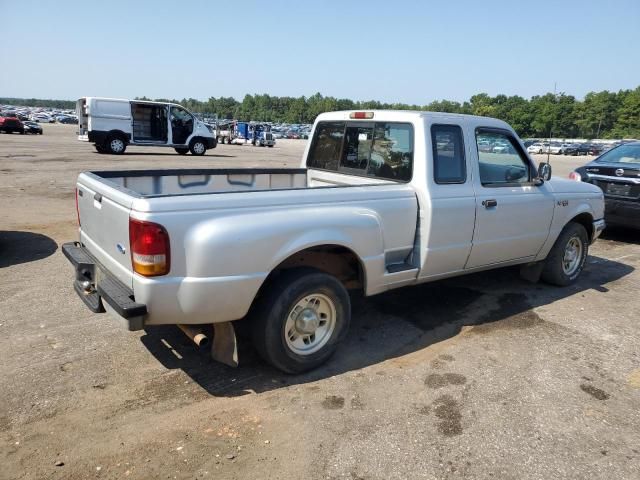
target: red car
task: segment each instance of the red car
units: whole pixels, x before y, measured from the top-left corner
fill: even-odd
[[[0,131],[7,133],[19,132],[20,134],[24,134],[24,126],[18,118],[14,116],[9,116],[4,114],[0,114]]]

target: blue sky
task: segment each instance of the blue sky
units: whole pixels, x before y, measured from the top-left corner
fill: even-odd
[[[640,0],[580,1],[409,1],[405,0],[223,1],[64,1],[0,0],[0,18],[4,40],[0,46],[0,96],[72,99],[87,95],[124,97],[205,98],[231,95],[240,100],[247,93],[297,96],[318,93],[344,98],[423,104],[439,99],[464,100],[478,92],[516,94],[527,97],[552,91],[555,81],[559,90],[580,97],[590,91],[636,88],[640,83]]]

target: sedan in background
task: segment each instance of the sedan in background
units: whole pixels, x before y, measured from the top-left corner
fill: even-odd
[[[593,161],[571,172],[570,179],[591,183],[600,187],[604,193],[605,201],[605,220],[608,225],[616,225],[640,229],[640,142],[630,142],[616,147],[606,152]]]
[[[578,145],[576,144],[564,144],[562,147],[562,153],[565,155],[570,155],[574,156],[578,155]]]
[[[527,147],[527,152],[531,154],[542,154],[544,151],[544,145],[541,143],[533,143]]]
[[[31,121],[24,121],[23,124],[24,128],[24,132],[30,134],[38,134],[42,135],[43,131],[42,126],[38,123]]]
[[[577,150],[576,154],[579,155],[590,155],[591,149],[591,144],[586,143],[582,143],[582,144],[577,145]]]

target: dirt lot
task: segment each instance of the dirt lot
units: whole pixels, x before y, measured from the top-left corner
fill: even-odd
[[[168,150],[131,148],[124,157],[98,155],[90,145],[74,141],[74,126],[45,126],[44,136],[0,135],[0,479],[164,478],[355,479],[458,478],[531,479],[565,478],[640,479],[640,273],[640,240],[634,232],[613,231],[593,245],[586,269],[577,286],[560,288],[524,283],[512,268],[395,291],[369,299],[354,299],[354,319],[349,338],[329,364],[305,376],[285,376],[264,365],[248,347],[242,346],[240,368],[232,369],[210,362],[174,326],[133,333],[120,330],[107,315],[92,315],[73,293],[71,268],[57,246],[77,237],[73,189],[77,173],[86,169],[161,168],[216,166],[295,166],[303,151],[304,141],[281,141],[275,149],[223,145],[203,157],[181,157]],[[586,158],[553,157],[554,173],[564,176]]]

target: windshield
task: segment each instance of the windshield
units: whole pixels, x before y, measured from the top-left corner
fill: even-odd
[[[621,145],[607,152],[598,158],[597,162],[608,163],[633,163],[640,164],[640,144],[624,144],[626,145]]]

